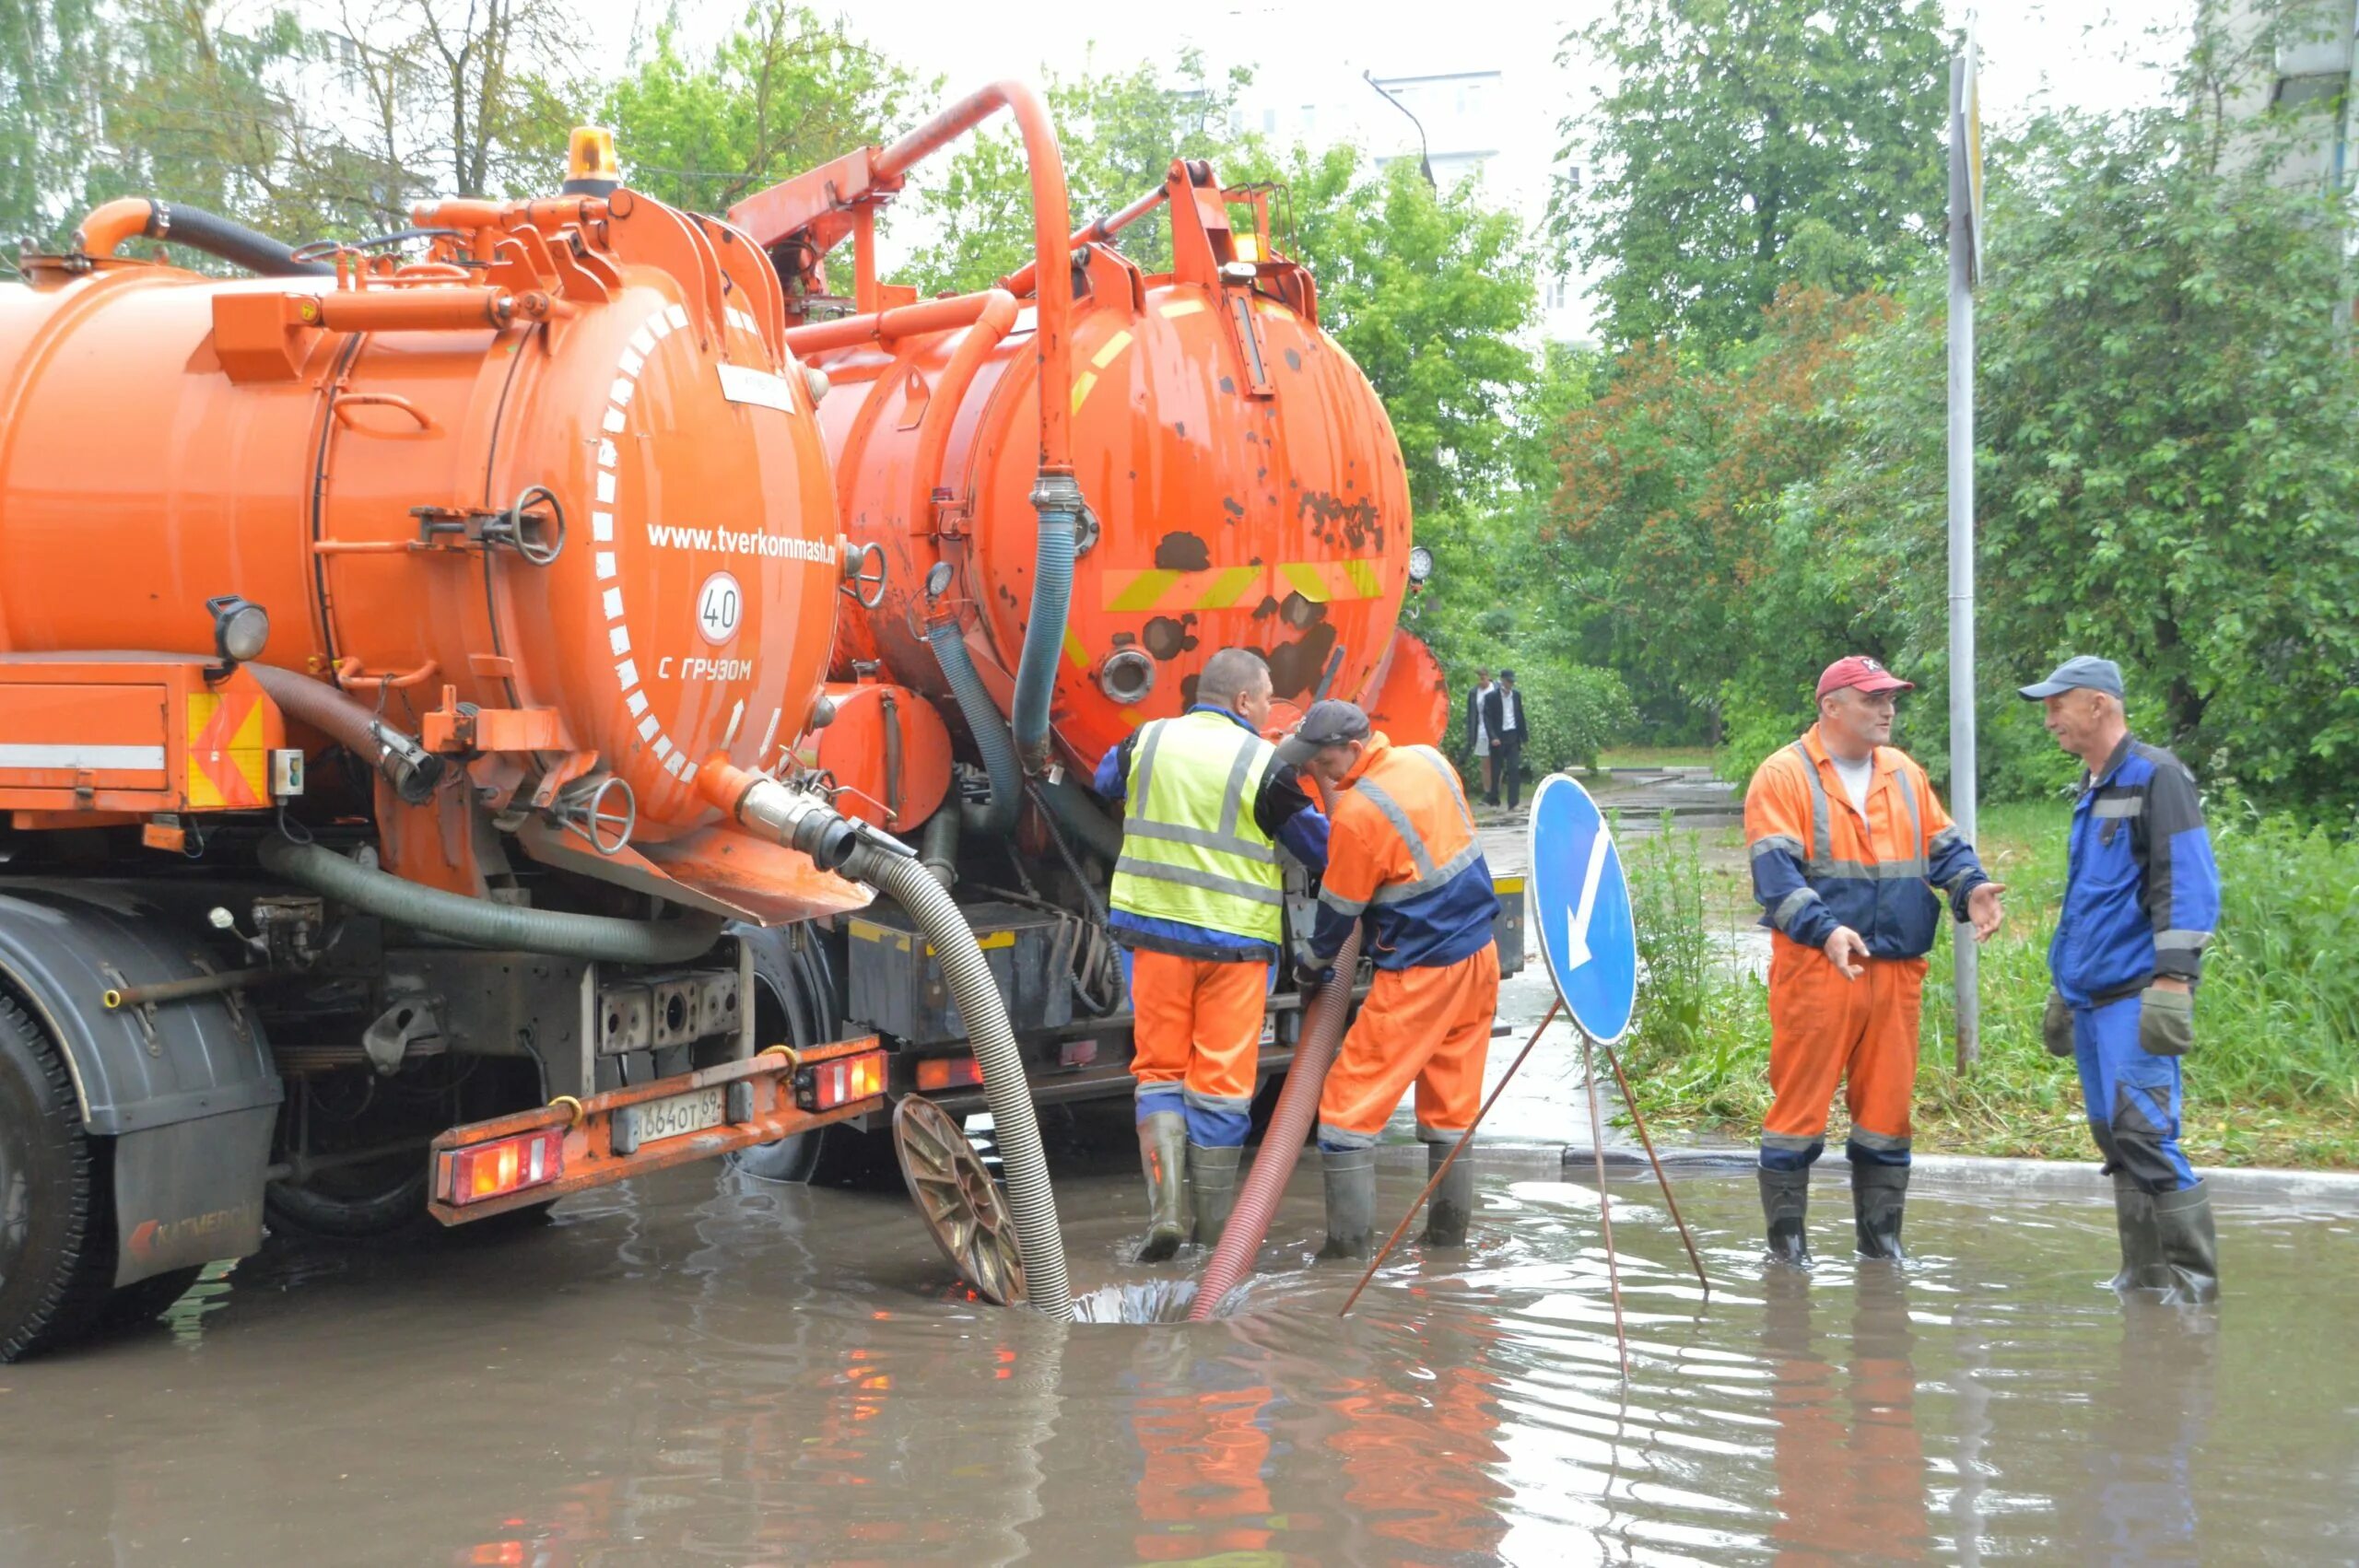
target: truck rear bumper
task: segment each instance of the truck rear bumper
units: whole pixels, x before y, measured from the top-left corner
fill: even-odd
[[[546,1106],[449,1129],[429,1145],[429,1211],[445,1225],[460,1224],[796,1134],[883,1108],[882,1093],[810,1110],[798,1101],[798,1079],[805,1098],[812,1097],[816,1068],[880,1051],[878,1038],[869,1036],[817,1046],[799,1053],[779,1046],[757,1056],[576,1100],[567,1095]],[[548,1176],[499,1194],[467,1201],[455,1187],[463,1155],[508,1140],[561,1133],[561,1156]],[[720,1123],[670,1135],[645,1127],[648,1112],[660,1103],[676,1103],[709,1091],[718,1093]]]

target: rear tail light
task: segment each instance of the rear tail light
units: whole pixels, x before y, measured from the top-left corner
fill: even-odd
[[[822,1111],[884,1094],[886,1077],[886,1054],[881,1050],[839,1059],[802,1069],[794,1078],[796,1105],[807,1111]]]
[[[556,1181],[563,1174],[562,1131],[555,1129],[525,1134],[441,1153],[439,1185],[444,1201],[457,1207],[500,1197]]]
[[[919,1091],[935,1092],[956,1087],[980,1084],[982,1074],[978,1059],[970,1055],[967,1057],[929,1059],[917,1063],[916,1082]]]

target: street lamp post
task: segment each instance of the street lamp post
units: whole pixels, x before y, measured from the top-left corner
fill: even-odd
[[[1363,70],[1363,79],[1409,119],[1417,131],[1420,140],[1420,162],[1421,171],[1429,187],[1438,192],[1438,185],[1431,166],[1426,134],[1420,121],[1398,98],[1375,79],[1371,70]]]

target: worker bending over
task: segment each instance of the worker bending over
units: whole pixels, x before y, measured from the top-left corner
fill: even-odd
[[[1325,1176],[1328,1235],[1322,1257],[1365,1257],[1370,1249],[1375,1196],[1374,1146],[1386,1121],[1414,1082],[1417,1136],[1429,1146],[1429,1168],[1438,1169],[1477,1116],[1500,976],[1493,930],[1497,900],[1460,778],[1440,753],[1427,746],[1393,746],[1352,703],[1315,702],[1279,755],[1304,766],[1323,786],[1332,817],[1327,862],[1316,921],[1298,971],[1305,981],[1351,982],[1325,973],[1356,921],[1366,921],[1365,952],[1376,967],[1373,989],[1342,1044],[1320,1094],[1318,1136]],[[1464,1243],[1472,1204],[1473,1168],[1461,1159],[1435,1193],[1425,1237],[1429,1246],[1456,1246]]]
[[[1267,663],[1255,650],[1231,647],[1212,655],[1198,679],[1195,702],[1183,716],[1146,723],[1103,757],[1093,782],[1100,796],[1127,803],[1121,855],[1112,882],[1110,928],[1131,955],[1136,1121],[1150,1203],[1150,1225],[1138,1259],[1166,1260],[1189,1238],[1215,1246],[1232,1207],[1257,1074],[1258,1047],[1283,939],[1284,886],[1279,845],[1316,872],[1326,861],[1328,824],[1261,731],[1273,692]]]
[[[1823,1151],[1832,1095],[1841,1081],[1851,1124],[1847,1143],[1860,1253],[1897,1260],[1910,1159],[1911,1113],[1924,978],[1941,913],[1933,887],[1947,893],[1955,919],[1972,921],[1978,941],[1998,929],[2003,886],[1991,882],[1938,801],[1920,765],[1888,742],[1898,692],[1914,689],[1871,658],[1848,657],[1827,667],[1817,685],[1819,722],[1759,766],[1747,790],[1744,822],[1755,895],[1772,934],[1768,988],[1772,1104],[1765,1122],[1758,1177],[1771,1258],[1802,1266],[1810,1262],[1805,1225],[1810,1169]]]

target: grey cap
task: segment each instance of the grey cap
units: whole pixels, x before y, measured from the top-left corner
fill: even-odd
[[[2039,700],[2074,689],[2093,689],[2120,699],[2125,695],[2119,666],[2111,661],[2091,656],[2076,656],[2064,661],[2042,683],[2019,688],[2021,696],[2029,700]]]
[[[1277,745],[1280,760],[1299,766],[1325,747],[1369,739],[1373,725],[1364,710],[1349,701],[1328,699],[1312,703],[1295,731]]]

